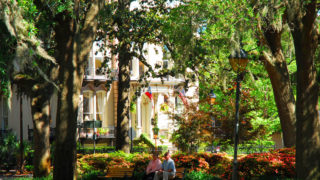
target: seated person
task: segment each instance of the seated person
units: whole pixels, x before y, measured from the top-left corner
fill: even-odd
[[[156,152],[153,153],[153,158],[149,163],[146,169],[146,171],[145,178],[143,179],[149,180],[153,180],[156,170],[157,171],[161,169],[161,161],[158,157],[158,153]]]
[[[169,152],[166,152],[164,155],[165,160],[163,162],[160,170],[155,172],[154,180],[158,180],[160,179],[167,180],[172,177],[172,179],[175,175],[176,169],[175,170],[175,165],[174,161],[170,158],[171,156]]]

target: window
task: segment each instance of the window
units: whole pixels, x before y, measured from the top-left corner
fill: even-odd
[[[169,61],[167,59],[163,59],[163,69],[168,69],[169,65]]]
[[[88,120],[97,120],[102,121],[104,120],[104,116],[105,110],[104,111],[105,103],[105,94],[106,92],[102,90],[100,90],[95,92],[93,91],[84,91],[83,94],[83,118],[85,121]]]
[[[102,65],[103,59],[100,57],[96,57],[95,60],[95,69],[96,75],[104,75],[105,73],[104,69],[106,69],[102,67]]]
[[[8,101],[7,97],[2,96],[1,98],[0,96],[0,120],[1,124],[0,125],[0,129],[6,129],[8,126],[8,109],[9,111],[8,105]]]
[[[144,64],[141,62],[139,62],[139,74],[140,76],[144,74]]]
[[[96,93],[96,120],[98,120],[102,121],[103,119],[103,108],[105,105],[104,100],[105,92],[103,91],[99,91],[97,92]]]
[[[93,118],[93,93],[90,91],[86,91],[84,92],[83,93],[83,119],[86,120],[93,120],[94,116]]]
[[[92,63],[93,60],[92,59],[94,58],[90,57],[89,56],[89,60],[85,70],[85,75],[91,76],[92,74],[93,76],[93,70],[92,66],[93,62]]]

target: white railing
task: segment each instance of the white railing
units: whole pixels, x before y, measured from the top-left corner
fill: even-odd
[[[110,127],[95,128],[96,139],[97,138],[115,138],[115,130],[114,126],[108,126]],[[80,129],[79,127],[79,138],[92,139],[93,139],[94,131],[94,129],[92,128],[85,128],[81,127]]]
[[[112,69],[111,74],[108,74],[107,69],[108,68],[86,68],[85,73],[85,79],[107,79],[114,76],[113,70]]]

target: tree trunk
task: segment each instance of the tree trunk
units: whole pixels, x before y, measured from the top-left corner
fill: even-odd
[[[55,28],[58,55],[56,59],[57,59],[60,66],[59,71],[60,90],[58,92],[57,116],[56,123],[56,135],[54,157],[54,179],[74,179],[75,172],[76,148],[76,135],[77,105],[78,97],[81,86],[78,86],[82,83],[75,76],[76,71],[73,59],[75,53],[73,47],[75,39],[74,20],[69,15],[63,14],[57,17],[57,24]],[[79,87],[79,89],[75,88]]]
[[[79,12],[79,2],[75,2],[75,14],[76,18],[72,18],[71,14],[64,12],[56,16],[56,24],[55,29],[58,54],[57,59],[60,66],[59,75],[60,90],[58,93],[58,107],[56,127],[56,144],[54,158],[54,179],[58,180],[67,179],[76,179],[75,175],[76,161],[76,132],[78,104],[84,72],[84,68],[88,60],[90,50],[91,50],[97,28],[97,20],[96,18],[103,4],[103,0],[88,3],[88,9],[85,15],[84,24],[79,24],[78,16],[77,12]]]
[[[118,63],[119,69],[118,98],[117,117],[116,140],[116,149],[121,150],[127,153],[131,152],[130,151],[129,140],[129,100],[130,78],[130,73],[129,64],[132,59],[131,48],[130,42],[128,40],[127,33],[121,33],[119,38],[119,65]],[[124,16],[120,14],[121,18],[117,19],[117,24],[119,29],[126,29],[128,30],[132,27],[128,26],[131,22],[126,22],[130,20],[129,17]],[[118,8],[119,8],[118,12],[123,13],[129,11],[130,5],[130,0],[119,0]]]
[[[130,78],[130,72],[129,68],[130,56],[129,51],[130,53],[130,44],[122,44],[120,48],[119,57],[119,77],[118,90],[119,94],[118,96],[117,121],[116,142],[116,148],[117,150],[121,150],[127,153],[131,152],[130,151],[129,140],[129,100]]]
[[[34,128],[33,132],[34,134],[33,138],[34,144],[34,153],[35,155],[33,161],[34,167],[34,171],[33,173],[34,177],[45,177],[49,175],[51,166],[50,153],[50,144],[49,140],[50,132],[50,126],[49,117],[48,104],[50,96],[53,92],[48,92],[53,89],[53,87],[49,88],[40,88],[39,85],[35,85],[36,92],[32,93],[31,104],[31,108],[33,120]]]
[[[314,0],[307,3],[298,1],[290,1],[288,8],[288,12],[290,19],[289,25],[291,26],[295,49],[297,68],[297,92],[296,115],[297,121],[296,125],[297,129],[296,150],[296,161],[297,179],[320,179],[320,157],[319,159],[320,151],[320,129],[318,109],[318,102],[319,88],[316,79],[316,72],[314,55],[318,44],[318,39],[317,24],[315,20],[318,13],[316,0]]]
[[[281,41],[281,36],[282,32],[270,26],[264,29],[264,36],[267,42],[272,54],[271,56],[268,56],[266,52],[264,52],[264,57],[265,61],[264,66],[268,73],[272,86],[280,120],[282,130],[283,134],[283,139],[285,147],[291,147],[295,146],[296,136],[296,129],[295,124],[296,120],[295,113],[295,101],[290,80],[289,74],[286,61],[284,56],[282,52]]]

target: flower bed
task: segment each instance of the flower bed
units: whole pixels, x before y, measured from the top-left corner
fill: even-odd
[[[207,172],[209,168],[209,165],[204,158],[201,157],[196,154],[190,155],[178,154],[176,154],[172,156],[172,160],[173,159],[175,163],[177,168],[183,167],[187,169],[189,172],[194,171],[202,171]]]
[[[240,178],[248,178],[265,176],[267,177],[293,178],[296,176],[295,169],[295,149],[281,149],[279,150],[270,151],[270,153],[258,153],[250,154],[239,159],[238,169]],[[141,153],[127,154],[120,152],[113,152],[115,153],[102,154],[78,155],[78,173],[83,175],[96,171],[104,174],[108,167],[134,167],[136,174],[143,173],[145,170],[147,165],[152,158],[150,154]],[[172,155],[172,158],[175,162],[177,168],[184,167],[189,173],[199,172],[207,174],[211,176],[220,177],[223,179],[231,179],[232,165],[232,159],[227,154],[221,153],[197,153],[188,155],[180,153]]]
[[[271,151],[268,153],[256,153],[250,154],[246,156],[238,161],[238,170],[240,178],[266,177],[289,178],[293,178],[296,176],[295,167],[295,149],[279,149],[281,150]],[[231,179],[232,166],[230,165],[222,176],[223,179]]]

